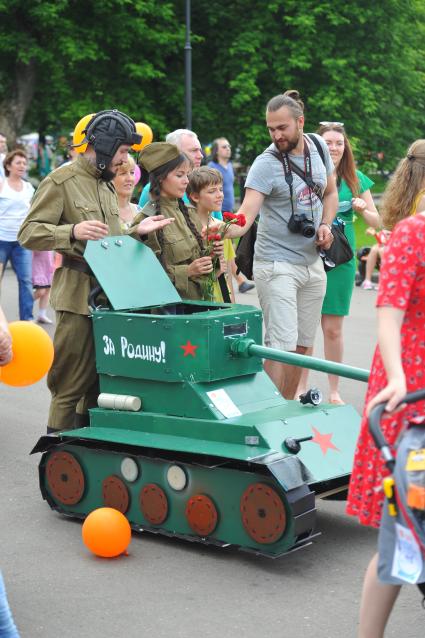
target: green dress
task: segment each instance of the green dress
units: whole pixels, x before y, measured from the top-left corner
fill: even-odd
[[[356,262],[355,249],[356,251],[354,229],[353,225],[354,217],[354,212],[351,206],[351,200],[354,196],[344,179],[342,179],[338,192],[339,198],[339,205],[337,217],[345,222],[345,234],[353,250],[354,255],[352,259],[346,263],[327,271],[327,288],[322,308],[322,314],[331,315],[347,316],[349,312],[351,299],[355,280]],[[359,193],[361,194],[371,188],[375,183],[358,170],[356,171],[359,181]]]

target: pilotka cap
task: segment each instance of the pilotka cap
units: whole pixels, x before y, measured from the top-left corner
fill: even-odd
[[[181,153],[176,145],[165,142],[156,142],[148,145],[142,150],[139,156],[139,163],[149,172],[150,172],[179,157]]]

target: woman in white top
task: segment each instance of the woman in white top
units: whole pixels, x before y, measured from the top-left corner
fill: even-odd
[[[5,178],[0,184],[0,278],[2,278],[6,264],[9,260],[18,279],[19,291],[19,316],[21,320],[32,320],[33,316],[32,263],[32,255],[30,251],[20,246],[17,240],[18,231],[29,210],[31,200],[35,190],[32,185],[23,179],[27,170],[27,156],[23,150],[17,149],[7,154],[4,160]]]

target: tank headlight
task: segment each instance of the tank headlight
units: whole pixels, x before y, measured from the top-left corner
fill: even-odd
[[[179,465],[173,465],[168,468],[167,474],[167,480],[170,487],[176,491],[182,491],[186,487],[187,483],[187,477],[185,472]]]
[[[139,469],[137,464],[134,459],[129,457],[125,457],[121,463],[121,473],[125,480],[129,482],[135,482],[139,475]]]
[[[317,388],[311,388],[304,394],[300,395],[299,399],[302,404],[318,405],[322,402],[323,396],[321,391]]]

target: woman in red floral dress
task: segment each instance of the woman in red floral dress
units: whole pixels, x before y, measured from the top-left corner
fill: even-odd
[[[361,429],[354,460],[347,505],[347,513],[357,516],[361,524],[379,527],[384,497],[381,479],[388,473],[369,433],[367,416],[374,405],[387,400],[387,412],[391,412],[407,393],[425,386],[425,140],[417,140],[409,149],[407,155],[400,163],[385,193],[382,209],[383,227],[393,230],[382,264],[377,302],[378,312],[378,345],[373,359]],[[400,589],[398,585],[382,584],[377,579],[377,554],[369,564],[364,581],[360,615],[359,638],[382,638],[389,615]],[[413,418],[425,415],[425,402],[422,401],[386,416],[382,422],[382,430],[390,445],[394,445],[403,428]]]

